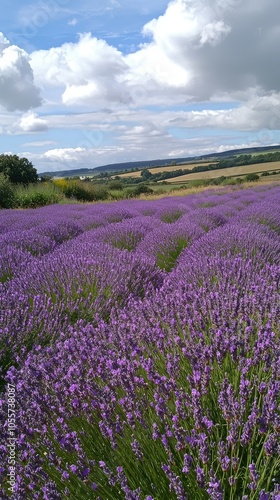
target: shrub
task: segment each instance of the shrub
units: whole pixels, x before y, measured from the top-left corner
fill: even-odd
[[[113,190],[115,191],[110,191],[110,199],[113,200],[121,200],[128,197],[127,196],[125,192],[126,191]]]
[[[139,196],[141,194],[152,194],[154,191],[146,185],[140,185],[136,187],[132,192],[134,196]]]
[[[225,176],[220,176],[220,177],[213,179],[213,184],[215,185],[219,185],[224,183],[227,179]]]
[[[243,179],[240,177],[239,177],[235,179],[235,184],[239,185],[243,183]]]
[[[242,184],[243,180],[242,178],[237,178],[225,177],[225,178],[221,184],[224,186],[233,185],[238,185]]]
[[[212,179],[196,179],[189,182],[189,187],[191,188],[200,187],[204,187],[210,185],[212,181]]]
[[[119,191],[123,190],[124,187],[122,182],[119,180],[114,180],[110,182],[109,181],[108,188],[111,190],[115,190]]]
[[[65,198],[62,194],[52,182],[46,182],[42,183],[38,183],[29,185],[24,187],[18,185],[15,189],[17,206],[24,208],[34,208],[44,206],[61,202]]]
[[[77,185],[76,183],[71,184],[73,185],[69,184],[64,190],[64,193],[67,198],[74,198],[80,201],[92,201],[90,194],[87,189],[82,186]]]
[[[51,195],[47,193],[39,192],[33,192],[31,191],[22,196],[21,195],[18,199],[18,203],[21,208],[34,208],[48,205],[56,203],[60,202],[59,201],[59,196],[57,195]]]
[[[3,208],[13,208],[15,205],[16,199],[14,190],[12,185],[8,178],[4,175],[5,174],[0,173],[0,207]]]
[[[107,189],[103,186],[93,185],[90,186],[90,191],[94,201],[99,201],[106,200],[108,197],[108,193]]]
[[[260,178],[259,177],[256,173],[249,173],[251,174],[247,174],[245,178],[245,180],[250,182],[252,181],[256,181]]]
[[[67,187],[69,182],[66,178],[63,178],[59,179],[53,179],[52,183],[58,188],[62,191],[64,192],[64,191]]]
[[[79,201],[88,202],[104,200],[108,198],[108,193],[107,189],[103,186],[95,185],[88,183],[84,183],[81,181],[65,181],[62,185],[63,192],[67,198],[74,198]]]

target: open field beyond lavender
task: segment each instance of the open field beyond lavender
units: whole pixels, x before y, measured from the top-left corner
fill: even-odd
[[[216,178],[223,175],[227,177],[230,176],[244,176],[253,173],[259,174],[264,172],[275,171],[277,174],[280,170],[280,161],[276,162],[271,162],[240,166],[231,168],[209,171],[198,173],[192,173],[171,179],[169,182],[173,183],[182,182],[187,180],[191,181],[192,180],[212,178]]]
[[[178,168],[191,170],[198,165],[198,163],[184,163],[186,164],[173,165],[157,167],[153,168],[149,168],[149,171],[153,174],[160,172],[171,172],[178,169]],[[137,178],[141,176],[141,170],[134,172],[129,172],[122,174],[119,175],[120,178],[124,178],[128,177]],[[200,162],[202,163],[199,163],[200,166],[207,166],[211,163],[213,164],[213,162]]]
[[[0,499],[143,500],[203,499],[232,500],[280,500],[280,343],[279,330],[280,210],[280,187],[267,186],[239,191],[229,189],[150,201],[136,200],[90,205],[55,205],[33,210],[8,210],[0,212],[0,328],[1,380],[0,399],[1,435],[0,456]],[[11,408],[14,403],[16,425],[14,430]]]

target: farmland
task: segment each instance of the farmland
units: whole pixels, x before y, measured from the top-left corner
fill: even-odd
[[[252,173],[258,173],[274,171],[280,171],[280,162],[279,161],[275,162],[271,162],[233,167],[226,169],[210,170],[212,171],[190,173],[182,176],[173,178],[168,181],[171,183],[175,183],[194,180],[203,179],[217,178],[221,176],[226,176],[224,177],[233,176],[239,176],[246,175]]]
[[[219,499],[278,500],[280,492],[280,332],[279,328],[280,228],[280,187],[267,184],[248,189],[226,188],[155,200],[127,200],[111,203],[53,205],[34,209],[1,211],[0,226],[0,347],[1,499],[36,499],[154,500]]]
[[[159,172],[170,172],[175,171],[179,169],[185,170],[190,170],[195,167],[199,164],[201,166],[206,166],[210,164],[210,162],[204,162],[200,163],[196,162],[198,163],[188,163],[173,165],[157,167],[158,168],[149,168],[149,171],[153,174],[155,174]],[[139,178],[141,175],[141,171],[138,171],[134,172],[129,172],[122,174],[119,175],[120,178]]]

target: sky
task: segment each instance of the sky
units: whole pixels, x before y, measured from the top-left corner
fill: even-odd
[[[39,0],[35,2],[20,0],[1,0],[0,27],[0,154],[14,154],[30,159],[39,173],[82,168],[92,168],[110,163],[194,156],[244,147],[276,145],[280,143],[280,0],[102,0]]]

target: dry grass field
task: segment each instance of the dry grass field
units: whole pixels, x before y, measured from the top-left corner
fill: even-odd
[[[164,193],[155,193],[152,195],[148,195],[142,194],[139,198],[143,200],[151,200],[163,198],[168,197],[186,196],[191,194],[195,194],[211,190],[218,194],[222,194],[226,192],[238,191],[254,187],[254,188],[264,186],[268,184],[272,186],[276,186],[280,185],[280,178],[278,179],[273,178],[273,182],[271,177],[265,177],[256,182],[245,182],[240,185],[232,186],[234,185],[222,186],[217,186],[213,185],[196,187],[187,187],[184,189],[173,191],[171,190]]]
[[[195,167],[199,165],[200,166],[206,166],[210,164],[211,163],[216,163],[214,162],[207,162],[203,163],[190,163],[166,166],[159,167],[155,168],[149,168],[149,171],[153,174],[154,174],[162,172],[168,172],[180,169],[185,170],[183,169],[188,169],[192,170]],[[122,178],[129,177],[136,178],[140,177],[141,173],[140,169],[139,171],[135,172],[128,172],[124,174],[120,174],[119,177]]]
[[[235,167],[203,172],[197,172],[170,179],[168,179],[168,183],[175,183],[195,180],[202,179],[206,179],[217,178],[223,176],[227,177],[230,176],[239,176],[246,175],[250,173],[261,173],[267,171],[271,171],[280,170],[280,161],[276,162],[271,162],[259,164],[255,164]]]

